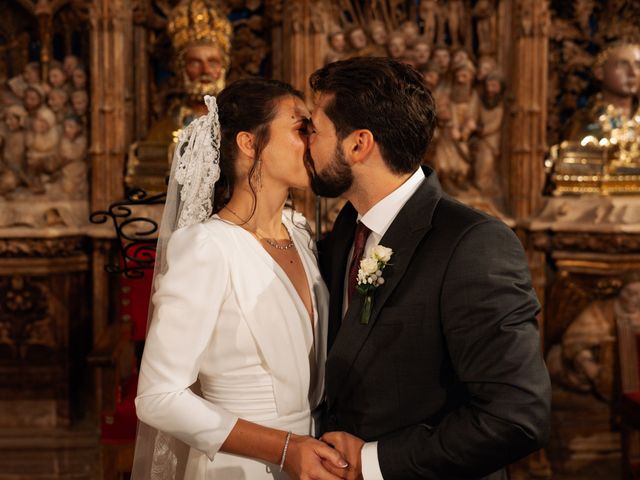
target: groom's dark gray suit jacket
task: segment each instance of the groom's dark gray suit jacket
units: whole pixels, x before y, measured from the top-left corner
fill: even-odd
[[[379,243],[395,252],[384,271],[385,283],[376,290],[371,318],[367,325],[360,324],[362,297],[355,293],[343,320],[342,315],[344,279],[358,212],[348,203],[337,217],[333,231],[319,245],[321,266],[330,290],[329,349],[326,367],[326,431],[347,431],[367,441],[378,441],[378,459],[385,480],[502,478],[504,466],[544,446],[549,433],[550,382],[541,354],[536,315],[540,308],[532,288],[526,258],[519,240],[505,224],[455,201],[442,192],[434,172],[425,167],[426,179],[399,213]]]

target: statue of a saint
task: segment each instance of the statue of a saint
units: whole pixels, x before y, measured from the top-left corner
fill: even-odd
[[[371,20],[369,23],[369,33],[372,41],[371,50],[372,55],[377,56],[384,56],[387,54],[386,49],[386,45],[388,40],[388,36],[387,29],[383,21],[379,20]]]
[[[326,64],[334,62],[340,60],[344,59],[346,54],[346,42],[344,32],[340,30],[338,30],[329,34],[328,38],[329,42],[330,49],[328,53],[326,54],[324,62]]]
[[[213,0],[182,0],[169,14],[168,31],[172,43],[174,58],[174,72],[178,79],[177,93],[171,100],[167,109],[167,114],[152,126],[145,140],[132,145],[130,150],[125,183],[129,188],[138,187],[151,192],[160,192],[165,190],[165,178],[168,173],[173,144],[180,131],[193,120],[207,111],[202,97],[207,94],[215,95],[224,88],[230,61],[232,26]]]
[[[492,72],[485,77],[480,86],[480,102],[478,126],[473,143],[474,171],[474,183],[480,193],[491,199],[498,197],[500,193],[497,181],[497,163],[500,153],[502,125],[504,117],[504,82],[499,72]]]
[[[600,84],[601,90],[586,108],[577,112],[570,122],[565,139],[579,142],[590,136],[598,140],[609,137],[609,131],[636,117],[639,113],[638,93],[640,85],[640,45],[630,44],[615,44],[605,50],[598,56],[594,66],[593,74]]]
[[[404,35],[407,48],[412,48],[415,44],[419,37],[420,33],[418,25],[413,21],[405,21],[400,25],[400,30]]]
[[[366,33],[364,29],[357,25],[348,30],[347,36],[350,49],[350,56],[367,56],[369,53],[368,41]]]
[[[407,52],[406,37],[403,32],[395,31],[389,35],[388,46],[387,45],[388,52],[388,56],[396,60],[402,60]]]
[[[430,58],[431,54],[431,49],[430,45],[428,41],[425,37],[419,37],[414,44],[412,51],[413,57],[418,68],[419,69],[427,64]]]

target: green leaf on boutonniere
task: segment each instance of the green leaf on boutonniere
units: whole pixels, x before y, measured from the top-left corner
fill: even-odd
[[[373,292],[372,292],[365,295],[364,300],[360,322],[363,325],[368,325],[371,316],[373,305]]]

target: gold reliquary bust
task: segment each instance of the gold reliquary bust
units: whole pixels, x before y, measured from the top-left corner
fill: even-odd
[[[569,193],[587,193],[610,194],[640,193],[640,113],[638,97],[640,86],[640,44],[617,43],[604,50],[597,58],[592,72],[601,85],[601,90],[587,107],[577,112],[570,121],[564,141],[552,147],[550,157],[545,161],[553,194],[558,195]]]
[[[167,113],[152,125],[145,139],[135,143],[130,147],[125,178],[125,183],[128,188],[141,188],[150,193],[159,193],[166,190],[165,179],[169,172],[174,145],[182,129],[188,125],[191,121],[207,112],[203,99],[204,95],[217,95],[225,86],[226,75],[229,69],[232,31],[232,26],[215,0],[183,0],[171,11],[168,21],[167,30],[171,40],[174,57],[172,67],[177,85],[168,106]]]

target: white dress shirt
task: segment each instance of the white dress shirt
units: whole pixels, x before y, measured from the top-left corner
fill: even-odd
[[[399,187],[377,203],[363,215],[358,215],[358,220],[371,230],[370,234],[365,245],[365,255],[378,244],[402,208],[413,195],[424,180],[425,176],[421,168],[418,168],[414,174]],[[365,444],[361,452],[362,473],[364,480],[383,480],[378,458],[377,447],[377,442],[370,442]],[[344,284],[343,309],[343,319],[348,307],[347,295],[348,281],[348,267]],[[350,266],[353,253],[353,246],[346,264]]]

